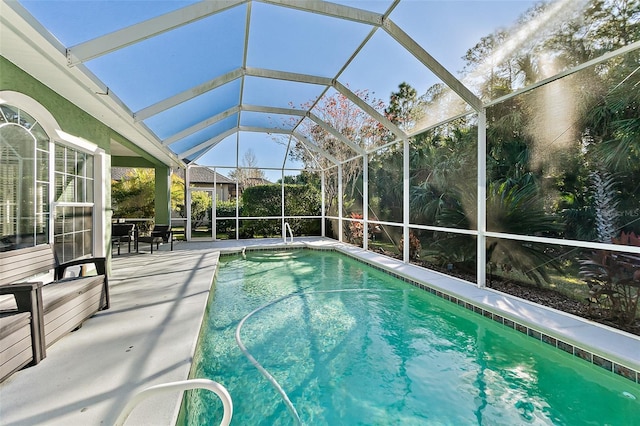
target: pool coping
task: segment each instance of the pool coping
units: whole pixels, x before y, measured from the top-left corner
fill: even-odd
[[[428,269],[333,240],[323,239],[315,241],[303,241],[291,243],[271,243],[264,245],[248,245],[224,248],[220,249],[221,256],[240,253],[244,251],[295,249],[328,250],[335,251],[389,274],[410,284],[510,328],[627,379],[636,384],[640,384],[640,337],[605,325],[488,288],[479,288],[476,284],[432,270]]]

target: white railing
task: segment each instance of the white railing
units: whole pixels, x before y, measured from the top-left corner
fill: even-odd
[[[289,234],[291,239],[291,241],[289,242],[293,243],[293,235],[292,230],[288,222],[285,222],[285,231],[283,236],[284,238],[284,243],[287,244],[287,230]]]
[[[116,426],[123,426],[127,418],[138,403],[147,398],[161,393],[182,391],[201,388],[209,390],[215,393],[221,399],[224,409],[224,414],[220,426],[229,426],[233,413],[233,406],[231,397],[225,387],[214,381],[207,379],[193,379],[181,381],[167,383],[149,387],[135,395],[127,404],[119,416],[115,423]]]

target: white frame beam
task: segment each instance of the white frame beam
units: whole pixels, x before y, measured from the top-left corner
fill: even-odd
[[[171,97],[165,99],[154,104],[144,108],[133,114],[134,120],[138,122],[146,119],[189,100],[194,98],[228,83],[244,76],[244,71],[240,68],[230,72],[197,86],[191,88]]]
[[[333,87],[339,92],[360,108],[372,118],[379,122],[386,128],[400,138],[406,138],[407,136],[404,131],[394,124],[387,118],[372,107],[360,98],[348,88],[337,81],[333,81]]]
[[[338,224],[339,241],[343,243],[343,184],[342,179],[343,181],[343,168],[342,164],[338,164],[338,171],[337,176],[338,182],[338,214],[339,226]]]
[[[384,19],[383,27],[388,34],[431,71],[473,108],[477,111],[482,111],[482,101],[474,94],[461,82],[434,58],[420,45],[416,42],[390,19]]]
[[[257,0],[263,3],[275,5],[294,9],[331,17],[365,24],[380,27],[383,22],[383,15],[370,11],[323,1],[315,0]]]
[[[268,113],[285,115],[304,116],[307,114],[304,110],[290,108],[272,107],[247,104],[242,104],[239,108],[243,111],[251,112]]]
[[[481,288],[486,286],[486,234],[487,230],[486,225],[486,199],[487,195],[486,184],[486,156],[487,152],[486,147],[486,110],[483,110],[478,113],[477,166],[477,252],[476,256],[477,268],[477,285]]]
[[[217,0],[199,2],[165,14],[130,26],[76,45],[67,49],[67,60],[70,67],[104,55],[193,22],[248,2],[250,0]]]
[[[362,248],[365,250],[368,250],[369,244],[368,238],[369,234],[369,171],[369,157],[366,153],[362,156],[363,166],[363,189],[362,193],[363,199],[362,205],[363,211],[363,244]]]
[[[410,231],[409,227],[410,223],[410,146],[409,139],[405,138],[403,141],[403,240],[402,255],[404,263],[410,263]]]
[[[279,134],[284,134],[289,135],[293,132],[290,130],[274,128],[270,128],[255,126],[238,126],[236,130],[239,132],[252,132],[256,133]]]
[[[235,106],[192,126],[180,132],[173,135],[162,141],[162,144],[166,146],[170,145],[188,136],[214,124],[227,118],[235,114],[240,112],[240,106]]]
[[[336,129],[321,119],[310,111],[305,115],[317,124],[323,129],[329,133],[337,139],[347,145],[357,153],[361,155],[365,155],[366,151],[351,141],[343,135]]]
[[[261,68],[246,67],[244,75],[253,77],[273,79],[318,85],[329,86],[332,84],[332,79],[326,77],[297,73],[273,70]]]
[[[183,159],[191,155],[195,154],[204,149],[208,147],[212,148],[224,139],[238,131],[236,128],[232,128],[198,145],[197,145],[190,149],[179,154],[178,155],[179,159]]]
[[[293,137],[300,141],[304,145],[309,149],[318,153],[334,164],[336,165],[340,165],[340,161],[339,161],[329,153],[325,150],[321,148],[311,141],[305,136],[295,131],[291,133]]]

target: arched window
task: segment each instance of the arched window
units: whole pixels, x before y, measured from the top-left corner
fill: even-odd
[[[49,166],[50,140],[43,128],[31,115],[12,105],[0,104],[0,252],[49,242],[49,233],[50,213],[49,209],[50,187]]]
[[[94,181],[94,157],[91,151],[59,138],[53,139],[48,135],[63,135],[52,116],[40,104],[21,94],[0,92],[0,252],[52,242],[59,260],[65,261],[93,254]],[[22,109],[4,98],[12,99],[28,106]]]

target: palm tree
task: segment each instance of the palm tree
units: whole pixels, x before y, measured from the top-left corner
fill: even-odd
[[[564,228],[556,217],[546,212],[538,187],[532,177],[528,175],[519,182],[490,182],[487,193],[487,230],[518,235],[555,236]],[[491,272],[499,265],[509,270],[515,269],[540,286],[550,279],[547,271],[549,267],[560,271],[560,262],[557,253],[550,251],[548,247],[510,239],[487,239],[487,263]],[[468,206],[475,205],[476,197],[475,192],[459,193],[459,201],[454,208],[445,208],[438,216],[438,225],[446,227],[459,227],[463,224],[470,229],[475,229],[476,210],[469,210]],[[449,250],[455,253],[475,252],[475,240],[466,236],[457,236],[452,238],[447,238],[446,243]]]

